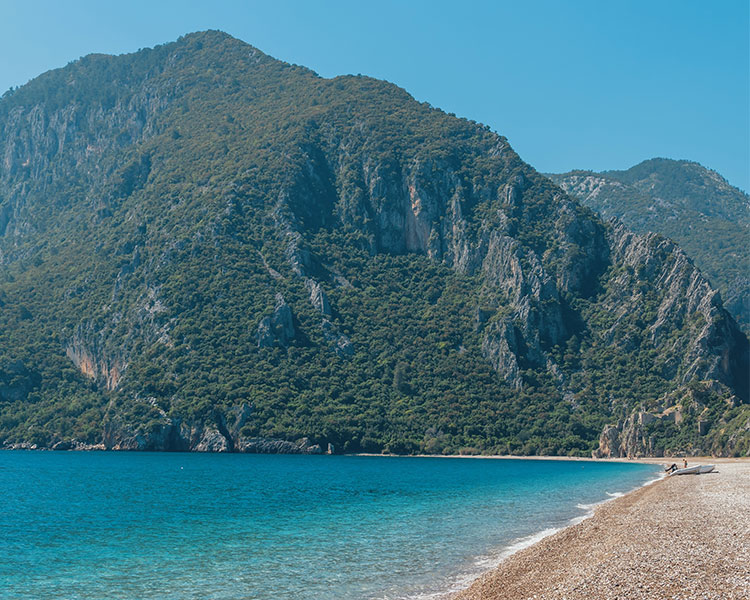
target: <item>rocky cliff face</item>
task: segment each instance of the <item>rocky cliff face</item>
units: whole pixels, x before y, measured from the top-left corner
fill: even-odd
[[[560,380],[559,368],[547,350],[565,343],[571,337],[570,308],[562,298],[579,297],[592,300],[616,317],[608,331],[601,332],[602,339],[611,341],[619,336],[618,329],[632,326],[632,316],[640,313],[640,327],[644,327],[656,351],[671,359],[663,365],[667,377],[681,383],[697,379],[719,381],[737,390],[741,397],[747,398],[748,358],[747,341],[724,310],[718,293],[676,244],[655,234],[640,236],[626,229],[618,220],[605,225],[562,193],[543,189],[540,176],[529,169],[517,170],[511,179],[489,189],[466,187],[449,163],[374,165],[368,156],[357,161],[355,184],[341,179],[321,165],[354,162],[350,147],[342,157],[340,147],[334,147],[333,156],[321,153],[316,164],[308,160],[308,170],[292,196],[285,197],[286,209],[295,216],[283,225],[291,230],[295,249],[288,252],[293,269],[303,269],[321,261],[306,249],[304,260],[297,257],[306,237],[299,205],[319,204],[315,190],[305,186],[309,179],[328,182],[337,193],[339,205],[330,208],[342,216],[342,225],[357,228],[368,241],[370,252],[418,253],[466,275],[482,277],[481,297],[486,305],[477,324],[482,331],[482,353],[504,380],[517,390],[523,387],[520,365],[546,371]],[[547,194],[547,230],[539,248],[522,243],[518,223],[524,219],[529,197]],[[511,164],[518,159],[502,140],[490,153],[502,164],[504,152]],[[651,310],[644,312],[644,287],[638,283],[648,281],[657,284],[649,300]],[[475,205],[485,198],[493,210],[467,217],[469,207]],[[319,284],[312,283],[311,303],[320,309]],[[605,295],[597,287],[605,280],[608,289]],[[676,340],[674,331],[690,332]],[[352,215],[372,215],[372,219],[356,218]]]
[[[663,159],[651,159],[624,171],[611,171],[599,173],[580,171],[549,175],[554,182],[608,219],[616,216],[637,233],[656,232],[673,239],[681,245],[722,294],[724,305],[747,334],[750,321],[750,281],[747,276],[750,259],[747,248],[747,240],[750,229],[750,196],[731,185],[717,173],[694,162]]]
[[[264,348],[271,347],[276,344],[287,347],[295,337],[295,331],[292,312],[289,306],[285,301],[281,294],[276,294],[276,305],[271,316],[267,316],[263,318],[258,326],[258,348]]]
[[[109,57],[89,56],[63,70],[51,71],[3,99],[0,120],[2,147],[0,151],[0,235],[6,239],[0,250],[0,264],[19,258],[18,249],[23,247],[23,239],[44,229],[45,224],[74,203],[82,203],[94,214],[104,217],[110,214],[114,205],[143,185],[150,169],[147,156],[133,162],[125,162],[125,168],[121,170],[123,156],[134,145],[155,135],[155,122],[175,95],[175,87],[155,78],[166,66],[157,61],[147,73],[134,76],[126,65],[118,72],[108,72]],[[109,84],[126,92],[115,96],[110,89],[96,89],[93,80],[106,74],[113,78]],[[60,180],[68,179],[73,172],[79,180],[77,189],[59,185]],[[55,90],[53,98],[44,89]],[[158,49],[149,52],[158,55]]]
[[[506,139],[478,124],[456,118],[419,103],[395,86],[363,77],[321,78],[306,69],[283,64],[224,34],[207,32],[128,57],[91,57],[44,76],[0,100],[0,259],[6,268],[0,279],[0,365],[40,365],[35,374],[0,370],[0,438],[10,445],[244,452],[319,452],[330,444],[343,451],[420,452],[439,445],[443,451],[589,454],[607,422],[599,453],[659,452],[682,433],[642,433],[644,416],[670,391],[706,380],[704,429],[727,423],[735,443],[716,434],[715,449],[745,448],[737,413],[747,400],[747,342],[709,283],[675,244],[656,235],[635,235],[617,222],[606,223],[518,158]]]
[[[664,356],[679,346],[681,360],[665,362],[663,366],[669,376],[678,378],[679,383],[684,384],[694,379],[719,381],[729,386],[746,399],[748,392],[748,347],[747,340],[723,308],[718,293],[676,244],[655,234],[640,236],[628,231],[621,224],[615,223],[612,232],[612,244],[616,260],[624,269],[610,284],[611,293],[608,306],[615,310],[618,319],[644,308],[644,293],[635,285],[633,274],[658,281],[660,290],[657,302],[653,303],[651,313],[655,318],[647,323],[648,334],[655,347]],[[674,338],[674,331],[690,330],[693,335],[680,341]]]
[[[682,454],[697,456],[744,456],[748,450],[748,432],[750,428],[750,411],[728,388],[717,383],[702,382],[680,387],[649,404],[649,411],[643,405],[615,424],[606,425],[601,433],[598,447],[593,453],[593,457],[616,458],[633,458],[649,456],[676,456]],[[706,401],[713,394],[720,394],[729,412],[717,414],[715,407],[710,407]]]
[[[242,404],[227,415],[216,411],[210,421],[186,421],[179,418],[171,418],[162,412],[159,419],[145,431],[121,420],[115,415],[105,416],[104,431],[101,449],[122,450],[221,452],[292,454],[319,454],[324,453],[319,445],[311,443],[307,438],[291,441],[243,436],[241,431],[252,411],[252,406]],[[74,449],[79,442],[72,440],[63,446],[59,450]]]

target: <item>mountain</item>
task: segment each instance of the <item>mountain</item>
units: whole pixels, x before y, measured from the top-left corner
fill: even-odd
[[[717,173],[694,162],[657,158],[645,161],[627,170],[602,172],[582,171],[548,175],[555,183],[606,218],[616,217],[634,231],[643,234],[652,231],[673,239],[683,248],[721,293],[726,307],[746,334],[750,333],[750,196],[732,186]]]
[[[262,452],[386,452],[554,454],[700,452],[741,455],[749,451],[748,342],[707,280],[674,242],[654,234],[636,235],[617,223],[606,223],[521,160],[505,139],[484,126],[436,110],[389,83],[357,75],[325,79],[304,68],[283,63],[219,31],[189,34],[176,42],[122,56],[91,55],[39,77],[0,99],[0,439],[5,447],[91,448]]]

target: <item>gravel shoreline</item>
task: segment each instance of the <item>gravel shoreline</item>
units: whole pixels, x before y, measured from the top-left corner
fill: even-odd
[[[737,600],[750,598],[750,460],[703,459],[702,464],[717,464],[716,472],[710,474],[677,476],[663,479],[598,507],[593,517],[550,536],[508,558],[499,567],[476,580],[468,589],[453,596],[451,600],[581,600],[696,599]]]

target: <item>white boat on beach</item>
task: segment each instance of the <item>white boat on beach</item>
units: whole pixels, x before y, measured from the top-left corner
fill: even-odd
[[[701,474],[708,473],[714,470],[715,465],[697,465],[695,466],[675,470],[671,474],[670,472],[670,476],[674,475],[695,474]]]

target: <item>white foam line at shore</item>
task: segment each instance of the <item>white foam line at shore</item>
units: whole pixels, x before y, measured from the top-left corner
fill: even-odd
[[[407,596],[404,600],[444,600],[456,593],[468,587],[483,574],[496,568],[505,560],[512,555],[539,542],[543,539],[563,529],[563,527],[548,528],[525,537],[518,538],[496,555],[479,556],[474,561],[474,565],[477,569],[472,572],[459,575],[452,581],[449,589],[437,592],[423,593]]]
[[[484,574],[495,569],[511,556],[566,528],[576,525],[594,516],[597,507],[661,480],[666,476],[661,475],[625,492],[605,492],[609,497],[599,502],[588,504],[577,504],[578,509],[587,510],[586,514],[570,519],[565,526],[554,528],[548,528],[524,537],[518,538],[505,547],[496,554],[477,557],[474,562],[475,566],[481,568],[480,574],[475,572],[458,575],[447,590],[430,593],[421,593],[404,597],[404,600],[446,600],[454,594],[467,588]]]

